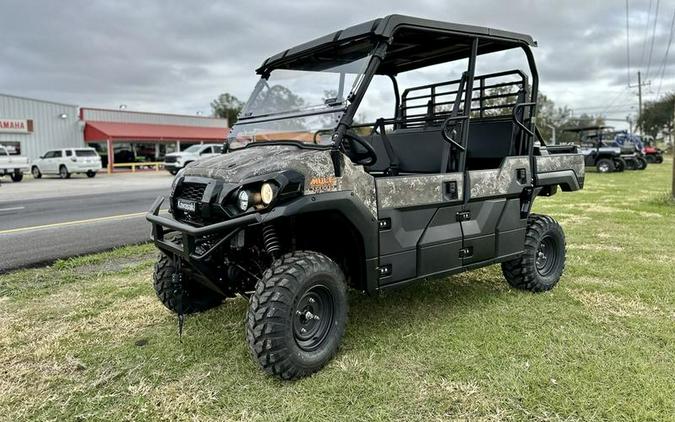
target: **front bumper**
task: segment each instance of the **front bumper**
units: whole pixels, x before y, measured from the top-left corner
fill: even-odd
[[[145,217],[152,225],[152,239],[157,247],[168,254],[178,255],[187,260],[201,261],[207,258],[210,254],[240,231],[245,226],[261,223],[263,219],[263,215],[259,213],[248,214],[212,224],[198,227],[183,223],[172,218],[163,217],[158,214],[165,197],[158,197]],[[210,235],[230,231],[205,251],[197,252],[198,241]],[[167,233],[180,233],[182,242],[178,244],[164,238]]]
[[[177,170],[182,169],[183,167],[182,163],[176,162],[164,162],[163,164],[164,168],[168,170],[168,169]]]

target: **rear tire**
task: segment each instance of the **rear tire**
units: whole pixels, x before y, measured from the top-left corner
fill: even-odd
[[[163,253],[160,253],[158,260],[155,265],[153,276],[153,285],[158,298],[166,308],[175,313],[179,313],[181,303],[180,290],[180,286],[176,285],[173,275],[176,271],[173,260]],[[185,315],[204,311],[216,307],[222,303],[223,297],[192,280],[184,276],[182,284],[183,291],[182,300],[182,311]]]
[[[70,178],[71,174],[68,171],[66,166],[65,165],[61,165],[59,168],[59,175],[61,179],[66,179]]]
[[[168,170],[168,172],[172,175],[176,175],[178,171],[176,170],[170,169],[172,170]]]
[[[622,158],[618,158],[614,160],[615,170],[613,171],[618,172],[622,172],[625,170],[626,166],[626,162]]]
[[[659,164],[663,163],[663,159],[662,155],[657,155],[655,158],[655,163],[658,164]]]
[[[91,171],[87,171],[86,174],[88,178],[93,178],[95,177],[97,173],[93,171],[89,170]]]
[[[637,157],[637,170],[644,170],[647,168],[648,164],[645,158],[643,157]]]
[[[609,159],[604,158],[597,161],[596,165],[597,171],[601,173],[607,173],[612,172],[615,170],[615,166],[613,161]]]
[[[10,177],[13,182],[18,182],[22,181],[23,177],[23,173],[22,173],[19,171],[12,173]]]
[[[251,297],[247,314],[246,335],[251,353],[255,361],[269,374],[288,380],[307,376],[319,370],[336,354],[346,327],[348,306],[344,273],[337,264],[325,255],[310,251],[299,251],[285,255],[275,261],[258,282],[254,293]]]
[[[656,159],[655,155],[649,154],[645,156],[646,161],[651,164],[652,163],[656,163]]]
[[[529,217],[525,240],[524,252],[521,256],[513,260],[502,263],[502,270],[505,278],[512,287],[533,292],[540,292],[552,289],[559,281],[564,270],[565,262],[565,236],[561,227],[552,217],[533,214]]]
[[[33,178],[38,179],[42,177],[42,175],[38,167],[37,166],[33,166],[31,170],[31,172],[33,176]]]

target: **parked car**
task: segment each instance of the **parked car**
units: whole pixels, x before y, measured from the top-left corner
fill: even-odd
[[[51,174],[58,175],[63,179],[69,178],[73,173],[83,173],[92,179],[96,174],[102,168],[101,159],[95,149],[91,148],[66,148],[60,149],[50,150],[32,163],[31,167],[31,171],[34,178],[41,178],[43,174],[46,175]]]
[[[29,170],[28,158],[10,154],[6,147],[0,145],[0,176],[9,175],[14,182],[20,182],[23,178],[23,172]]]
[[[164,167],[173,175],[177,174],[177,172],[191,162],[204,158],[211,157],[222,153],[222,145],[204,144],[199,144],[197,145],[192,145],[183,151],[166,154],[164,161]]]

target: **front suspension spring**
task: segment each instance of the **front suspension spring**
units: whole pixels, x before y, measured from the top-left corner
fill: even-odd
[[[262,230],[263,244],[266,252],[274,257],[280,251],[281,247],[281,243],[278,236],[276,229],[273,224],[268,224],[263,226]]]

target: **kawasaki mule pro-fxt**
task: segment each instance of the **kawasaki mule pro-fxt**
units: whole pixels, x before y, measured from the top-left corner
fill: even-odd
[[[206,310],[239,293],[250,299],[245,332],[253,357],[265,371],[288,380],[316,372],[336,354],[347,322],[347,287],[372,293],[435,276],[445,276],[501,262],[505,279],[514,287],[538,292],[551,289],[561,277],[565,261],[565,239],[562,229],[552,217],[529,214],[535,196],[581,189],[584,179],[583,157],[572,150],[550,150],[538,139],[534,121],[538,84],[531,37],[498,30],[392,15],[335,32],[272,56],[257,70],[261,76],[226,143],[226,153],[190,164],[176,176],[169,199],[171,218],[159,215],[160,197],[146,216],[153,226],[153,240],[162,253],[155,270],[154,285],[161,302],[179,315]],[[474,71],[484,54],[512,49],[525,57],[530,68],[480,75]],[[421,78],[449,62],[440,82],[419,84]],[[374,93],[376,116],[363,112],[367,92]]]

